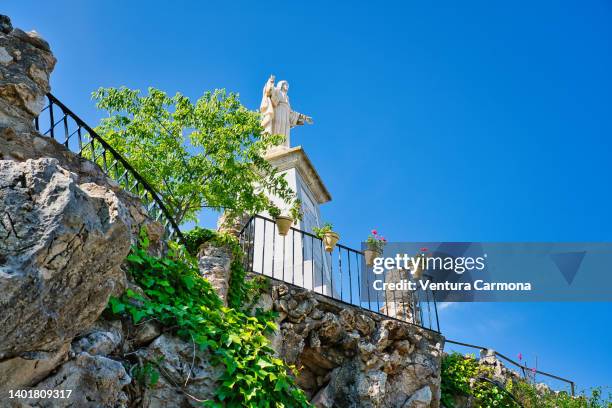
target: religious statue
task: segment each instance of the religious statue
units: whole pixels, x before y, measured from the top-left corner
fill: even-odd
[[[264,87],[260,110],[262,114],[262,126],[267,133],[276,135],[277,134],[285,136],[283,147],[290,147],[290,128],[302,125],[305,123],[312,125],[313,121],[311,117],[292,110],[289,101],[287,93],[289,88],[288,82],[284,80],[279,81],[275,87],[275,76],[271,75]]]

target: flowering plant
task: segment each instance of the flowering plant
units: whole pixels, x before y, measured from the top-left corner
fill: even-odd
[[[378,253],[382,253],[383,249],[387,242],[386,238],[385,238],[377,233],[379,232],[375,229],[373,229],[367,239],[366,243],[368,244],[368,248]]]

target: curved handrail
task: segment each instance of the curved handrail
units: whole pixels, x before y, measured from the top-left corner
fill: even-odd
[[[48,111],[50,128],[41,134],[52,138],[82,157],[85,149],[90,145],[92,154],[91,162],[96,163],[96,150],[94,141],[100,144],[103,150],[97,158],[102,158],[102,163],[100,167],[104,174],[121,184],[125,179],[125,189],[130,192],[135,189],[140,199],[144,200],[147,194],[151,197],[152,202],[148,204],[143,202],[146,208],[157,221],[159,217],[154,214],[158,208],[161,215],[165,219],[164,228],[168,237],[172,238],[176,235],[180,241],[184,242],[184,237],[178,225],[154,188],[131,166],[129,162],[79,117],[53,95],[48,93],[49,104],[41,110],[41,114],[35,120],[35,128],[40,131],[40,119],[44,111]],[[56,139],[56,126],[62,126],[64,138],[63,143]],[[56,121],[53,108],[56,104],[62,112],[61,117]],[[106,155],[107,151],[115,162],[108,167]],[[76,129],[71,132],[68,119],[72,120],[76,125]],[[86,135],[82,134],[81,129],[85,130],[90,139],[85,144],[83,139]],[[130,187],[129,175],[137,181]],[[125,169],[120,177],[118,163]],[[114,166],[115,176],[110,172]],[[140,185],[145,192],[140,194]],[[72,139],[75,135],[78,140]]]
[[[481,376],[476,378],[476,380],[489,383],[491,384],[502,391],[512,399],[520,408],[524,408],[524,407],[512,393],[507,390],[507,389],[497,382],[485,377]]]

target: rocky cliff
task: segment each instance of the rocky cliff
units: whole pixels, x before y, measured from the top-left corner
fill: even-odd
[[[49,91],[49,76],[56,62],[48,45],[36,32],[27,33],[12,27],[9,19],[2,15],[0,19],[0,393],[4,405],[7,391],[36,385],[43,388],[66,388],[86,390],[85,383],[96,389],[100,399],[91,398],[85,390],[79,398],[84,402],[72,406],[115,406],[103,402],[117,399],[123,385],[131,380],[120,363],[75,347],[91,329],[106,306],[111,292],[120,293],[127,284],[121,265],[136,237],[135,233],[143,226],[153,230],[161,228],[149,220],[138,199],[122,190],[95,165],[71,153],[52,139],[40,135],[34,130],[33,121],[44,105],[45,93]]]

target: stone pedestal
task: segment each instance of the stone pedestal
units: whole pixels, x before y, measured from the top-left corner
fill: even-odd
[[[303,220],[299,222],[294,226],[299,229],[311,232],[313,227],[320,227],[322,223],[318,206],[331,201],[331,196],[304,150],[301,146],[291,148],[283,147],[277,147],[272,150],[266,155],[265,159],[269,162],[278,170],[282,172],[290,187],[296,194],[298,199],[302,202],[302,210],[304,214]],[[285,213],[289,212],[290,206],[285,203],[278,197],[271,197],[275,204]]]
[[[319,205],[331,201],[331,196],[304,150],[300,146],[291,148],[280,146],[270,150],[265,157],[283,176],[302,204],[303,219],[294,223],[295,230],[290,230],[286,236],[281,236],[273,223],[258,219],[256,221],[252,262],[254,271],[328,295],[332,294],[330,282],[330,254],[324,251],[321,241],[311,235],[296,230],[312,233],[314,227],[322,227]],[[289,214],[291,206],[278,197],[270,195],[271,201],[285,214]],[[271,218],[269,214],[264,212],[263,216]]]

